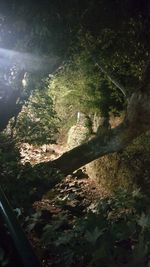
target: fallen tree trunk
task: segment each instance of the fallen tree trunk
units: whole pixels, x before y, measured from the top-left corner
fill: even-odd
[[[126,127],[122,124],[116,128],[107,132],[105,132],[100,136],[94,138],[88,142],[73,149],[65,153],[59,158],[52,162],[55,168],[59,169],[62,173],[66,175],[76,170],[92,161],[110,153],[116,152],[121,150],[125,147],[132,141],[134,137],[133,134],[129,134],[129,130],[124,128]],[[51,162],[47,164],[51,164]]]
[[[42,163],[49,166],[53,166],[58,169],[64,174],[66,175],[74,171],[92,161],[110,153],[121,151],[137,137],[143,133],[150,129],[150,80],[149,76],[150,72],[150,63],[145,72],[143,80],[141,85],[137,91],[133,93],[128,101],[128,104],[125,118],[123,122],[117,127],[113,129],[107,130],[102,131],[100,135],[85,143],[65,153],[59,158],[53,161],[54,162]]]
[[[83,166],[96,159],[103,156],[114,152],[118,152],[122,150],[129,144],[137,137],[142,133],[141,129],[136,129],[131,127],[127,127],[127,126],[124,122],[114,129],[107,131],[103,132],[101,136],[98,136],[87,142],[65,153],[59,158],[52,162],[45,163],[50,165],[52,165],[66,175],[71,173]]]

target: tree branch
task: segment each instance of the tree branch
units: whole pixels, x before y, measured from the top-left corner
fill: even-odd
[[[113,78],[115,77],[111,77],[113,76],[105,70],[100,64],[96,62],[95,64],[101,72],[105,74],[110,81],[121,91],[125,98],[127,98],[126,91],[124,87],[118,82]]]

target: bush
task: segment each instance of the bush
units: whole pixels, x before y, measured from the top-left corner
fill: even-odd
[[[26,142],[32,144],[39,144],[37,145],[52,143],[56,142],[58,135],[58,130],[59,120],[53,107],[53,102],[46,89],[43,88],[35,91],[32,96],[31,96],[19,115],[15,128],[15,134],[18,140],[22,142]]]

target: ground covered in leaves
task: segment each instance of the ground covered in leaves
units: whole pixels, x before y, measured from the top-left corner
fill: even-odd
[[[124,189],[118,188],[114,195],[109,195],[98,185],[96,181],[88,177],[84,167],[71,175],[69,175],[55,185],[46,188],[45,192],[40,200],[29,201],[30,209],[24,214],[21,209],[19,216],[21,224],[25,231],[41,262],[43,267],[136,267],[150,267],[150,224],[149,199],[137,189],[131,192]],[[26,198],[33,195],[33,190],[27,192],[33,185],[33,180],[37,185],[37,174],[40,178],[40,167],[37,173],[35,171],[32,178],[31,172],[36,163],[52,160],[58,157],[64,152],[65,148],[55,144],[40,146],[33,146],[28,144],[24,144],[20,146],[21,162],[16,164],[13,160],[13,155],[6,150],[1,159],[1,177],[3,184],[8,176],[6,191],[9,198],[16,208],[16,200],[20,194],[20,203],[26,204]],[[0,261],[4,266],[8,267],[12,265],[4,251],[0,251]],[[11,252],[10,258],[14,260],[14,255],[13,250],[7,246],[4,238],[4,248],[6,245],[6,250]],[[19,182],[20,192],[16,194],[16,187]],[[12,180],[17,173],[17,179],[13,185]],[[26,187],[26,179],[29,178],[29,187]],[[25,188],[25,195],[20,191]],[[8,234],[7,240],[11,239]]]
[[[57,184],[43,196],[42,200],[34,202],[33,206],[35,213],[34,215],[26,219],[25,227],[28,233],[29,238],[31,242],[37,251],[37,254],[40,254],[43,259],[43,266],[53,266],[57,265],[57,252],[55,256],[46,249],[46,253],[43,245],[41,248],[41,232],[45,225],[56,220],[60,226],[62,233],[67,237],[67,229],[73,228],[74,222],[86,215],[89,212],[94,210],[96,206],[97,201],[104,197],[107,194],[99,188],[101,187],[97,185],[97,182],[89,178],[86,172],[86,168],[81,168],[73,174],[68,176],[63,179],[63,181]],[[64,152],[64,148],[59,145],[51,144],[53,145],[34,146],[26,143],[20,146],[21,160],[22,164],[26,164],[28,162],[33,165],[38,163],[55,159],[59,156]]]
[[[37,236],[41,236],[40,234],[41,228],[46,230],[48,226],[45,226],[50,223],[52,227],[51,229],[54,235],[54,238],[58,239],[58,233],[60,233],[60,239],[63,234],[62,240],[60,240],[60,243],[67,242],[67,246],[70,239],[70,233],[73,229],[75,222],[80,219],[87,214],[90,210],[94,210],[98,199],[100,199],[101,195],[100,191],[98,190],[94,181],[89,180],[87,176],[82,170],[78,170],[74,175],[67,176],[62,182],[58,184],[45,195],[41,201],[38,201],[33,204],[33,208],[35,209],[35,216],[39,216],[40,220],[37,224],[33,217],[29,219],[29,224],[27,228],[29,229],[29,237],[31,238],[33,245],[35,242],[35,248],[41,251],[40,246],[41,245],[40,240],[38,241]],[[53,249],[51,255],[51,250],[45,251],[43,248],[43,256],[42,254],[43,262],[43,266],[59,266],[63,264],[61,261],[59,264],[59,257],[56,251],[54,253]],[[44,234],[44,238],[43,241],[47,243],[51,242],[53,239],[53,237],[47,237],[50,235]],[[70,266],[70,264],[68,265],[65,264],[64,266]],[[48,241],[44,240],[48,238]],[[44,256],[46,252],[46,257]]]
[[[136,189],[133,193],[120,189],[116,191],[116,195],[108,196],[106,192],[98,185],[96,181],[89,178],[84,167],[77,171],[73,174],[66,177],[59,183],[46,193],[40,201],[36,201],[33,205],[34,213],[25,219],[24,227],[32,244],[40,259],[44,267],[54,266],[58,267],[62,266],[67,267],[100,267],[112,267],[137,266],[142,267],[149,266],[150,248],[150,232],[149,230],[150,224],[149,208],[149,200]],[[22,162],[30,161],[33,164],[54,159],[63,153],[60,146],[54,145],[44,146],[36,148],[25,144],[22,148]]]

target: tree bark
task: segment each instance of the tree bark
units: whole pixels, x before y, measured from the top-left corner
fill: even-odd
[[[46,163],[52,166],[53,166],[58,169],[64,174],[67,175],[73,172],[83,166],[94,160],[99,158],[100,157],[111,153],[120,151],[125,148],[128,144],[132,142],[132,140],[138,136],[142,133],[141,129],[137,129],[130,127],[128,127],[124,122],[115,128],[107,131],[102,132],[101,136],[98,136],[87,142],[65,153],[59,158],[53,161],[52,163],[50,162]]]

